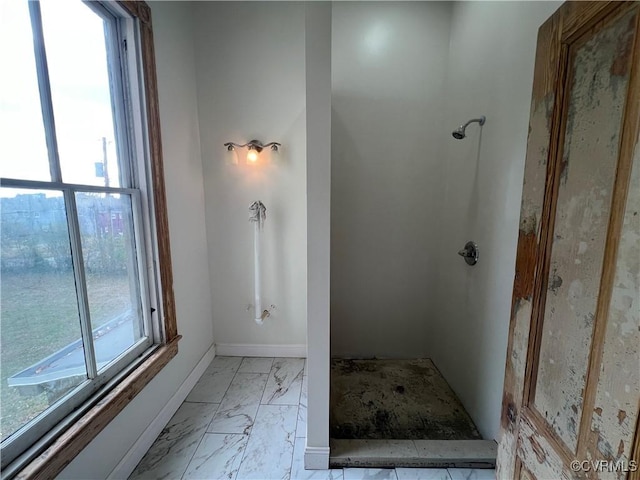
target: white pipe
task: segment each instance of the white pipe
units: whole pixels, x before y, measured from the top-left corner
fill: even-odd
[[[263,324],[261,300],[260,261],[260,218],[254,222],[254,272],[255,276],[254,281],[255,303],[255,322],[259,325]]]
[[[255,305],[254,320],[258,325],[262,325],[265,318],[270,315],[270,311],[262,309],[261,298],[261,280],[260,257],[260,231],[266,217],[266,207],[259,201],[254,201],[249,208],[251,214],[249,218],[254,224],[254,291]]]

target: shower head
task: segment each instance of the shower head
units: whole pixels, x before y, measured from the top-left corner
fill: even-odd
[[[465,138],[466,134],[465,135],[465,130],[461,125],[459,128],[452,132],[452,135],[454,138],[459,140]]]
[[[452,132],[452,136],[456,139],[460,140],[466,138],[466,127],[470,124],[476,122],[480,125],[484,125],[486,118],[485,116],[481,116],[478,118],[470,120],[463,125],[459,126],[457,129]]]

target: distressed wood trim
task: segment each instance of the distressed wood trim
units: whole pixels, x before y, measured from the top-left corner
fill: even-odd
[[[153,196],[156,220],[158,251],[160,266],[160,275],[162,290],[164,333],[164,342],[170,342],[178,335],[174,292],[167,204],[163,163],[160,119],[153,34],[150,8],[146,2],[135,0],[118,0],[118,4],[124,8],[128,13],[139,20],[140,28],[145,97],[146,101],[149,147],[153,186]]]
[[[562,6],[560,9],[541,26],[538,31],[532,95],[534,103],[539,103],[550,94],[554,94],[557,80],[561,39],[562,23]]]
[[[519,466],[517,471],[517,475],[515,478],[519,480],[537,480],[537,479],[533,473],[523,465],[520,459],[518,459],[518,464]]]
[[[616,270],[618,249],[621,238],[626,202],[628,195],[634,151],[636,146],[640,124],[640,65],[632,60],[640,53],[640,4],[636,3],[635,34],[633,51],[628,58],[632,69],[630,73],[627,98],[623,115],[618,158],[610,210],[610,215],[606,239],[600,285],[595,313],[591,350],[585,382],[585,390],[577,448],[578,458],[584,458],[588,449],[592,418],[597,390],[612,292]],[[626,14],[630,8],[620,8],[616,15]]]
[[[536,264],[537,242],[536,232],[526,232],[520,229],[518,240],[518,248],[516,256],[516,271],[514,281],[513,296],[513,300],[527,298],[531,298],[534,287]]]
[[[532,225],[526,232],[521,225],[519,232],[516,260],[514,287],[512,299],[512,314],[510,322],[508,352],[505,385],[513,386],[513,367],[510,355],[514,347],[514,337],[518,304],[522,299],[532,299],[534,295],[534,285],[539,271],[536,267],[539,245],[539,233],[536,225]],[[541,26],[538,33],[538,48],[536,54],[533,103],[541,102],[548,95],[554,93],[555,83],[557,76],[557,52],[559,45],[559,35],[560,25],[555,15]],[[503,417],[508,418],[513,417],[503,410]],[[521,405],[521,399],[517,399],[517,405]],[[506,403],[503,409],[509,407]]]
[[[518,433],[520,425],[525,379],[515,363],[515,353],[520,341],[528,345],[530,329],[530,319],[524,321],[524,325],[518,326],[520,309],[525,302],[531,301],[534,293],[534,285],[539,274],[536,268],[540,235],[539,218],[527,218],[524,211],[525,199],[523,195],[519,232],[515,277],[507,350],[501,420],[502,437],[499,447],[497,463],[497,473],[502,478],[515,478],[521,463],[517,455],[518,445]],[[562,28],[562,17],[559,10],[538,29],[531,108],[529,143],[536,134],[546,139],[550,134],[551,118],[545,117],[545,125],[540,127],[533,123],[534,115],[544,110],[552,112],[556,110],[557,101],[554,91],[558,75],[558,60],[560,53],[560,36]],[[542,154],[529,144],[527,148],[527,160],[533,166],[549,161],[549,155],[542,159]],[[528,351],[528,350],[517,354],[526,356]],[[522,335],[522,340],[517,339],[517,335]]]
[[[573,44],[577,38],[582,36],[595,24],[599,22],[610,14],[615,9],[625,2],[615,1],[568,1],[563,5],[564,11],[562,38],[562,43]]]
[[[150,8],[146,2],[139,0],[118,0],[117,3],[125,9],[131,16],[136,18],[142,23],[146,23],[150,22],[151,16],[150,12]]]
[[[178,352],[179,335],[171,343],[162,346],[143,363],[130,375],[110,392],[93,408],[56,440],[46,450],[19,472],[15,479],[54,479],[73,459],[78,453],[92,441],[94,437],[104,429],[152,379]]]
[[[527,353],[523,398],[523,406],[529,405],[534,400],[537,379],[548,282],[556,215],[558,187],[561,173],[564,144],[560,140],[564,136],[566,128],[566,115],[569,97],[566,93],[573,77],[570,66],[569,49],[568,45],[558,45],[557,81],[555,86],[556,100],[551,122],[551,131],[543,207],[540,230],[540,243],[537,254],[537,262],[536,271],[540,273],[535,278],[533,296],[529,343]]]
[[[175,301],[173,289],[173,276],[172,267],[168,215],[163,162],[160,118],[156,72],[155,55],[150,9],[146,3],[126,1],[125,5],[133,3],[137,6],[140,22],[145,90],[149,144],[153,185],[153,192],[157,233],[158,251],[162,289],[164,324],[164,342],[170,342],[178,336],[177,327]]]
[[[575,457],[574,452],[571,452],[556,432],[549,424],[542,414],[533,406],[528,406],[523,409],[523,414],[534,428],[551,446],[555,453],[557,453],[563,463],[567,468]]]
[[[516,457],[514,472],[513,479],[517,480],[521,478],[523,473],[524,468],[522,462],[522,460],[518,457]]]

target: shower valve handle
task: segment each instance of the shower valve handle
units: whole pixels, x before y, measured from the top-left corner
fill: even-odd
[[[477,245],[475,242],[470,241],[466,243],[464,248],[458,251],[458,254],[463,257],[468,265],[474,265],[478,262],[479,253]]]

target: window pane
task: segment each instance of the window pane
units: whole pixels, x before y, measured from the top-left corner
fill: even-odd
[[[42,15],[45,45],[47,55],[52,99],[63,182],[72,183],[98,185],[120,186],[118,169],[106,48],[105,21],[81,1],[63,2],[46,1],[40,3]]]
[[[1,436],[3,440],[27,422],[45,410],[58,399],[87,378],[82,344],[77,301],[64,202],[61,192],[0,189],[1,231],[1,269],[0,274],[1,300],[0,304],[1,352],[0,372],[1,376]]]
[[[142,336],[143,328],[140,300],[141,296],[136,264],[131,199],[129,195],[118,195],[83,193],[77,193],[76,197],[87,282],[89,306],[94,334],[96,356],[99,369],[125,351]]]
[[[26,1],[7,1],[0,4],[0,64],[6,67],[0,78],[0,176],[10,178],[51,181],[50,173],[35,64],[34,50],[28,5]]]

